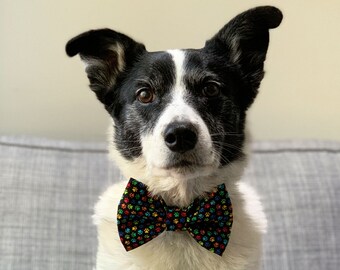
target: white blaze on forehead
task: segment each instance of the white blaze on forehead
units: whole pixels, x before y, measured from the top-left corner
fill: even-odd
[[[175,83],[173,87],[171,95],[172,95],[172,99],[167,108],[164,112],[160,120],[165,124],[168,124],[173,121],[187,121],[194,120],[189,116],[194,114],[193,108],[188,105],[185,101],[186,90],[185,86],[183,82],[183,77],[185,73],[184,67],[185,61],[185,52],[181,50],[170,50],[166,52],[168,52],[172,57],[174,63],[175,71]]]
[[[180,91],[184,91],[184,86],[182,82],[183,77],[184,73],[184,66],[185,56],[185,52],[181,50],[170,50],[166,51],[172,56],[172,59],[174,63],[175,67],[176,82],[174,88],[175,90]]]

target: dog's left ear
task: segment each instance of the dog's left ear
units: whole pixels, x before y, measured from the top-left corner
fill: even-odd
[[[92,30],[81,34],[71,39],[66,46],[66,54],[71,57],[79,54],[81,58],[86,64],[86,71],[90,84],[90,88],[96,95],[99,101],[103,103],[106,109],[110,112],[115,99],[115,88],[118,82],[124,79],[124,75],[128,72],[133,65],[146,50],[144,45],[135,41],[129,37],[121,33],[108,29],[100,29],[96,30]]]
[[[240,104],[245,110],[249,107],[255,98],[261,81],[264,75],[263,66],[266,56],[269,40],[269,29],[278,27],[282,20],[283,16],[280,10],[271,6],[264,6],[251,9],[240,14],[233,19],[227,24],[211,39],[207,41],[204,49],[220,56],[233,65],[237,66],[241,74],[241,78],[244,85],[238,94]]]

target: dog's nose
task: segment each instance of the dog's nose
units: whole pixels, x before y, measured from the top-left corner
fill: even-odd
[[[184,153],[194,148],[197,142],[197,130],[194,125],[190,123],[182,122],[176,122],[169,124],[166,128],[164,133],[164,137],[165,143],[170,150],[174,152]]]

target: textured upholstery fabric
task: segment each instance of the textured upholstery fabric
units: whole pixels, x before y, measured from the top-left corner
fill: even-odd
[[[94,264],[96,245],[96,232],[91,219],[93,212],[93,207],[98,197],[110,183],[119,177],[117,171],[108,167],[104,145],[97,145],[73,143],[53,142],[42,140],[0,138],[0,211],[1,215],[0,226],[0,270],[56,269],[75,270],[91,269]]]
[[[254,186],[260,194],[268,219],[268,233],[264,240],[265,251],[263,269],[270,270],[333,270],[340,269],[340,167],[340,143],[310,142],[272,143],[259,143],[254,146],[255,153],[245,178]]]
[[[0,136],[0,270],[43,269],[93,269],[96,247],[96,233],[91,221],[94,205],[98,197],[109,185],[120,177],[117,169],[108,162],[104,144],[54,141],[49,140]],[[269,270],[317,270],[340,270],[340,230],[338,225],[340,221],[339,211],[340,203],[340,142],[258,142],[253,145],[254,153],[244,179],[255,186],[262,198],[269,221],[268,233],[264,239],[265,252],[263,260],[263,269]]]

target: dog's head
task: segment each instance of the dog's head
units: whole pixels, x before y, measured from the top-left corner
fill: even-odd
[[[263,68],[269,41],[269,29],[277,27],[282,19],[282,14],[277,8],[266,6],[249,10],[237,16],[226,25],[200,49],[174,50],[159,52],[147,52],[143,44],[137,42],[123,34],[108,29],[94,30],[82,34],[69,41],[66,47],[67,55],[73,56],[79,53],[86,66],[86,70],[90,83],[90,87],[113,119],[113,132],[110,139],[114,155],[127,177],[145,178],[159,176],[166,177],[176,175],[183,179],[188,179],[212,174],[218,170],[232,165],[243,158],[243,149],[245,138],[245,120],[246,112],[256,96],[264,73]]]

